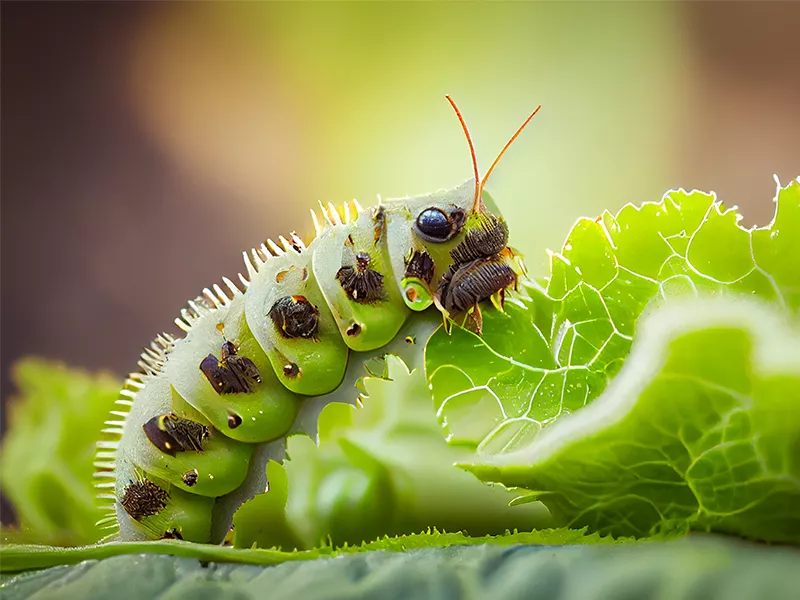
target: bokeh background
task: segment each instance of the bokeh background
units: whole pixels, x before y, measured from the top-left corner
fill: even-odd
[[[489,3],[4,3],[0,6],[2,26],[2,344],[0,374],[4,404],[11,392],[8,367],[21,356],[33,354],[122,375],[135,366],[139,351],[158,331],[167,330],[185,301],[206,286],[241,270],[241,251],[292,229],[307,235],[312,227],[307,211],[319,200],[338,202],[356,197],[361,203],[455,186],[470,176],[471,168],[462,132],[443,94],[452,94],[466,116],[484,169],[528,113],[540,103],[544,107],[496,170],[489,186],[511,223],[513,240],[536,275],[546,273],[546,248],[559,248],[574,219],[631,203],[658,199],[671,187],[712,189],[730,204],[741,206],[748,224],[769,222],[776,175],[784,182],[800,174],[800,2],[633,3],[629,2]]]

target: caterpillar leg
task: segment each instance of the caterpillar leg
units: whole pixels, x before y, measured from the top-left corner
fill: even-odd
[[[496,293],[490,296],[490,300],[495,308],[500,312],[504,312],[505,294],[506,290],[507,289],[503,288]]]
[[[474,325],[476,334],[480,336],[482,335],[483,322],[483,318],[482,313],[480,307],[477,302],[468,313],[468,317],[473,325]]]

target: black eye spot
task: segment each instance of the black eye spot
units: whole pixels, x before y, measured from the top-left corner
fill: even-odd
[[[243,419],[237,414],[230,414],[228,417],[228,424],[229,428],[234,429],[241,425]]]
[[[418,235],[427,241],[436,242],[444,242],[451,238],[455,231],[454,224],[443,211],[437,208],[428,208],[419,214],[416,221],[416,228]]]

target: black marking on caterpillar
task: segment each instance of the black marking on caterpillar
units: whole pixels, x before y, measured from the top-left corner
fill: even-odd
[[[303,252],[306,248],[301,239],[297,236],[295,232],[290,233],[291,241],[290,243],[293,250],[299,254]]]
[[[291,362],[284,365],[283,370],[283,374],[287,377],[293,378],[297,378],[301,376],[301,371],[299,367],[296,363]]]
[[[154,515],[158,513],[166,507],[169,496],[168,492],[154,483],[146,479],[139,481],[130,481],[128,486],[124,490],[120,503],[127,513],[134,519],[139,521],[146,517]]]
[[[261,383],[261,376],[256,365],[248,357],[238,356],[236,346],[231,342],[227,341],[222,344],[221,357],[220,361],[211,353],[200,364],[200,369],[219,395],[252,392],[255,384]]]
[[[319,327],[319,309],[302,296],[284,296],[276,301],[270,309],[268,315],[281,335],[287,338],[300,338],[311,339],[315,338]]]
[[[383,284],[384,276],[380,273],[370,268],[371,257],[368,253],[361,252],[356,255],[356,262],[354,266],[342,266],[335,276],[348,296],[358,303],[367,304],[382,300],[385,296]]]
[[[354,322],[348,327],[346,331],[346,335],[352,337],[356,336],[360,334],[362,329],[360,324]]]
[[[179,417],[172,412],[154,417],[145,423],[142,427],[148,439],[163,453],[173,456],[178,452],[187,451],[202,452],[204,442],[210,435],[210,428],[200,423]]]
[[[412,345],[416,344],[416,336],[408,336],[405,338],[405,342]]]
[[[443,278],[439,288],[439,292],[444,308],[451,313],[458,313],[466,310],[476,305],[481,301],[508,287],[516,285],[517,275],[501,254],[491,257],[477,259],[462,265],[453,265]]]
[[[197,483],[198,477],[198,472],[195,468],[182,474],[181,478],[184,484],[189,487],[193,487]]]
[[[176,528],[171,528],[170,530],[166,531],[163,535],[161,539],[171,539],[182,540],[184,539],[180,531]]]
[[[476,259],[494,256],[506,248],[508,241],[509,232],[505,221],[491,214],[482,213],[478,217],[478,227],[467,232],[463,241],[451,251],[450,255],[456,264],[464,264]]]
[[[432,281],[435,269],[435,265],[433,260],[428,253],[424,251],[414,250],[406,259],[405,277],[413,277],[421,280],[428,284]]]
[[[236,414],[230,414],[227,419],[228,427],[231,429],[235,429],[241,425],[242,419],[240,415]]]

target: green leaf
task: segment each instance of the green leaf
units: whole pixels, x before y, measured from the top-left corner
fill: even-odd
[[[37,359],[25,359],[15,365],[12,377],[19,392],[8,401],[9,423],[3,442],[0,468],[3,491],[11,501],[18,516],[20,530],[3,530],[5,541],[33,541],[58,545],[77,545],[95,542],[104,534],[94,525],[104,512],[97,508],[96,491],[93,487],[93,461],[96,441],[118,395],[120,384],[116,378],[105,374],[92,376],[80,371],[68,369],[60,364]]]
[[[245,503],[235,515],[235,544],[239,547],[306,549],[331,542],[335,545],[373,540],[385,535],[410,534],[432,527],[442,531],[464,531],[472,535],[484,535],[516,528],[522,530],[548,526],[551,522],[547,512],[539,502],[518,510],[508,507],[513,494],[500,488],[487,487],[452,465],[468,456],[465,451],[449,447],[442,438],[430,402],[425,379],[421,371],[410,372],[400,358],[388,355],[383,366],[389,380],[373,377],[364,380],[365,390],[358,407],[340,403],[328,404],[319,417],[319,447],[304,435],[289,438],[287,453],[289,458],[283,467],[273,462],[268,467],[270,491]]]
[[[627,535],[646,535],[661,529],[688,528],[730,532],[762,539],[800,542],[800,518],[789,508],[800,504],[800,422],[788,416],[800,412],[800,357],[796,337],[760,306],[747,303],[679,305],[652,320],[651,337],[638,341],[640,315],[691,296],[758,297],[783,314],[796,314],[800,301],[800,179],[779,190],[776,217],[766,229],[745,230],[738,225],[739,216],[705,193],[671,192],[659,203],[625,207],[616,215],[577,222],[560,253],[551,254],[551,276],[543,285],[526,284],[529,296],[508,304],[507,314],[485,310],[483,339],[457,326],[450,336],[438,331],[426,348],[426,364],[437,410],[450,441],[473,450],[463,466],[487,481],[524,489],[520,502],[541,499],[560,523]],[[766,348],[781,348],[773,365],[765,365],[760,354]],[[622,373],[614,378],[630,352],[635,332],[637,344]]]
[[[34,597],[40,599],[162,598],[172,600],[206,598],[334,599],[357,598],[483,598],[578,599],[594,597],[613,598],[735,599],[761,597],[777,600],[795,598],[800,584],[800,552],[786,547],[761,547],[713,538],[702,538],[659,543],[639,543],[608,546],[555,546],[512,543],[511,547],[484,545],[416,549],[410,538],[406,552],[372,552],[274,565],[270,551],[209,547],[218,555],[260,555],[264,560],[253,564],[213,564],[187,558],[175,551],[173,556],[139,554],[87,561],[75,566],[62,566],[7,579],[1,587],[4,600]],[[151,551],[160,542],[136,544],[144,551]],[[209,553],[200,560],[216,560]]]

